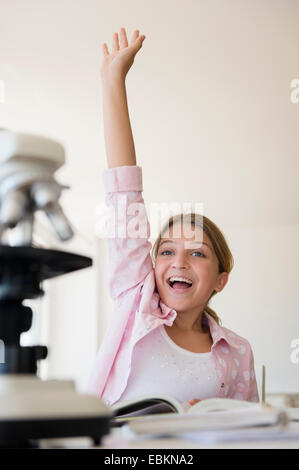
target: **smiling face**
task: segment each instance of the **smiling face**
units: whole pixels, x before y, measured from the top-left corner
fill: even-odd
[[[161,238],[157,255],[155,266],[155,276],[157,289],[161,299],[165,304],[179,313],[196,312],[198,313],[204,309],[210,297],[214,290],[220,292],[224,287],[228,279],[228,275],[226,272],[219,274],[218,265],[218,261],[210,239],[200,227],[193,227],[187,230],[187,226],[181,227],[180,238],[178,238],[178,226],[176,226],[174,231],[172,226],[169,231],[169,236]],[[183,277],[192,280],[192,286],[186,289],[175,290],[169,285],[168,280],[170,276]]]

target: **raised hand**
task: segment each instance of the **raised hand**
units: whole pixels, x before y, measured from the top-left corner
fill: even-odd
[[[145,35],[139,35],[139,30],[134,30],[130,43],[129,45],[125,28],[120,28],[120,45],[119,42],[118,33],[114,33],[111,53],[110,54],[106,43],[102,44],[103,57],[101,67],[101,77],[104,78],[111,75],[125,78],[134,61],[135,56],[140,49],[145,38]]]

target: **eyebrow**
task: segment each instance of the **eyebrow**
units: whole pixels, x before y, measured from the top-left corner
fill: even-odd
[[[200,248],[202,244],[203,245],[207,246],[212,252],[212,250],[211,248],[207,243],[203,242],[199,245],[197,244],[196,246],[195,244],[193,248],[189,248],[191,249],[195,249],[196,247]],[[160,243],[159,247],[165,243],[176,243],[172,240],[164,240],[164,241]]]

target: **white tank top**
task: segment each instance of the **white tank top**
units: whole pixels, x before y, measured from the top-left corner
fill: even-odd
[[[218,393],[218,384],[216,368],[211,352],[203,353],[195,353],[182,348],[175,344],[168,335],[163,324],[149,333],[139,341],[134,347],[130,373],[127,385],[119,400],[123,400],[132,399],[142,395],[163,394],[167,394],[172,396],[182,403],[184,403],[194,398],[202,399],[216,397]]]

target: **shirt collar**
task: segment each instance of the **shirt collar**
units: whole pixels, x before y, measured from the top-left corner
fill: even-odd
[[[211,315],[204,311],[203,314],[203,318],[202,322],[209,326],[210,331],[213,341],[213,347],[219,340],[223,339],[232,347],[239,348],[239,343],[235,339],[235,335],[231,332],[225,328],[221,327]],[[177,312],[169,307],[160,300],[160,305],[162,312],[162,317],[167,324],[167,322],[171,326],[177,315]]]
[[[235,348],[239,348],[239,343],[236,341],[234,337],[235,335],[225,328],[221,327],[212,316],[205,311],[204,310],[203,317],[203,322],[204,324],[208,324],[213,341],[213,347],[219,340],[223,339],[231,346]]]

